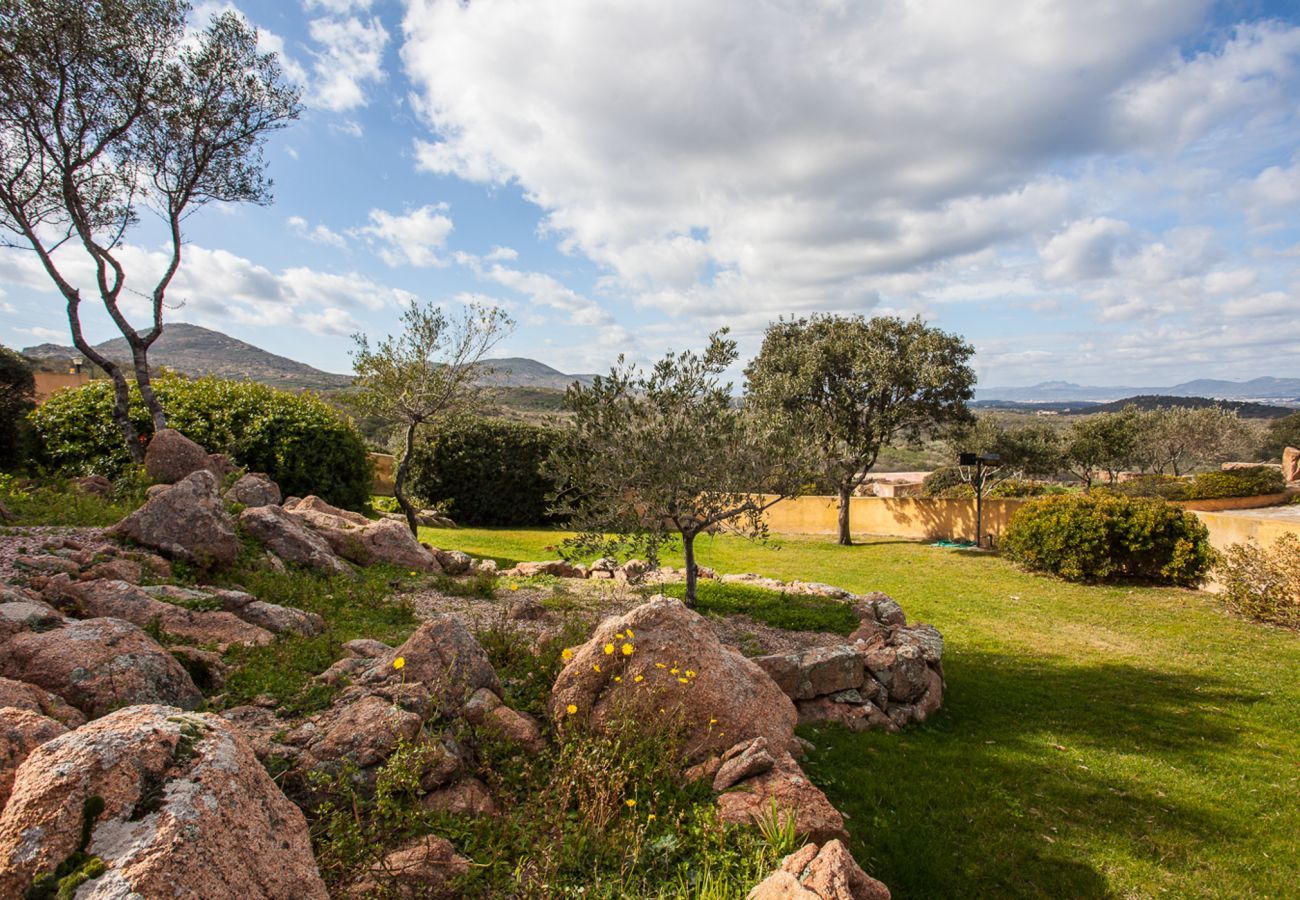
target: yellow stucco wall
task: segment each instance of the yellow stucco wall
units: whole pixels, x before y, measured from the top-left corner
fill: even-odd
[[[1209,530],[1211,545],[1218,550],[1223,550],[1235,543],[1243,543],[1252,540],[1262,547],[1270,545],[1284,533],[1292,533],[1300,537],[1300,520],[1238,514],[1233,515],[1213,512],[1195,511],[1196,515],[1203,521]]]
[[[854,497],[850,501],[850,530],[858,534],[889,535],[922,539],[956,538],[975,540],[976,505],[974,500],[954,499]],[[780,501],[766,512],[768,528],[775,533],[804,534],[836,534],[838,530],[838,498],[824,496],[805,496]],[[998,538],[1012,514],[1027,501],[1015,499],[986,499],[983,504],[982,526],[985,533]]]
[[[394,455],[371,452],[369,456],[372,466],[373,475],[372,488],[372,493],[377,496],[392,496],[394,491],[395,459]]]

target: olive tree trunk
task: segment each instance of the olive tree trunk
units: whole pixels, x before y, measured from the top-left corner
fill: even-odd
[[[408,527],[412,534],[418,538],[418,522],[415,508],[406,496],[405,485],[411,459],[413,452],[416,429],[419,423],[411,420],[407,425],[405,444],[405,451],[398,465],[394,481],[394,495],[406,518]]]
[[[850,526],[851,490],[847,485],[840,485],[838,492],[839,501],[838,518],[838,544],[842,546],[852,546]]]

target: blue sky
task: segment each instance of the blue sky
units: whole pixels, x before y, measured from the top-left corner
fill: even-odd
[[[1065,379],[1093,384],[1161,385],[1196,377],[1300,376],[1300,12],[1295,4],[1180,0],[1078,3],[1071,0],[890,0],[869,4],[734,0],[616,4],[566,0],[540,5],[522,0],[306,0],[302,3],[237,2],[304,91],[305,114],[267,146],[276,199],[270,207],[209,208],[188,221],[186,256],[169,320],[201,323],[330,371],[349,370],[350,333],[388,334],[408,298],[501,304],[519,323],[499,354],[531,356],[569,372],[603,371],[621,351],[640,361],[701,342],[709,331],[727,324],[749,355],[771,319],[814,312],[918,314],[973,341],[982,385]],[[69,342],[61,304],[28,252],[0,250],[0,343]],[[161,247],[154,226],[145,222],[123,251],[142,287]],[[93,340],[114,336],[105,316],[87,320]],[[204,3],[194,11],[197,21],[232,4]]]

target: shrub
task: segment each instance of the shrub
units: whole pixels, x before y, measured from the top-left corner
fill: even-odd
[[[1187,493],[1188,499],[1195,500],[1258,496],[1283,492],[1285,484],[1281,471],[1270,467],[1260,466],[1197,474],[1189,485]]]
[[[1072,581],[1096,581],[1131,579],[1191,586],[1200,582],[1213,559],[1206,527],[1192,514],[1157,499],[1126,497],[1105,493],[1048,497],[1031,501],[1013,515],[1001,540],[1005,555],[1029,569],[1048,572]]]
[[[986,496],[994,498],[1027,498],[1065,492],[1063,487],[1023,479],[1009,478],[995,484],[987,491]]]
[[[960,469],[956,467],[942,467],[935,470],[925,477],[922,483],[923,494],[927,497],[940,498],[973,497],[974,492],[970,485],[963,479]]]
[[[1124,496],[1156,498],[1172,501],[1181,501],[1189,499],[1189,480],[1175,476],[1159,474],[1143,474],[1104,488]]]
[[[5,347],[0,347],[0,468],[13,468],[23,456],[26,434],[26,417],[34,405],[35,382],[31,367],[21,355]]]
[[[1284,533],[1267,550],[1253,543],[1234,544],[1227,549],[1216,566],[1215,575],[1224,588],[1224,596],[1232,607],[1244,615],[1257,620],[1300,629],[1300,538],[1291,533]]]
[[[328,404],[311,394],[295,394],[261,384],[206,377],[194,379],[167,374],[154,379],[154,386],[170,425],[213,452],[227,452],[236,463],[251,470],[266,472],[287,496],[313,493],[338,506],[360,510],[370,501],[371,472],[364,444],[357,430]],[[30,416],[42,441],[45,461],[67,474],[99,474],[115,478],[130,461],[111,416],[113,401],[112,384],[104,380],[55,395]],[[151,422],[137,390],[133,389],[130,412],[140,434],[152,433]]]
[[[417,445],[411,459],[411,493],[428,504],[437,506],[463,525],[526,526],[552,521],[547,512],[549,495],[555,491],[555,483],[542,470],[542,463],[565,436],[561,431],[514,422],[481,418],[458,421]]]

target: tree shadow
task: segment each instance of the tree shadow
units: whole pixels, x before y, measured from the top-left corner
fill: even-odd
[[[1019,658],[994,652],[964,651],[945,660],[949,689],[942,712],[925,724],[894,736],[877,732],[855,734],[834,726],[805,731],[817,747],[806,761],[808,774],[849,818],[853,849],[861,862],[899,897],[1106,897],[1116,895],[1098,866],[1100,844],[1140,858],[1143,867],[1177,869],[1198,846],[1244,838],[1248,831],[1226,809],[1195,803],[1172,786],[1167,794],[1160,789],[1172,772],[1223,766],[1239,737],[1221,710],[1262,701],[1265,697],[1205,674],[1176,674],[1125,664],[1076,665],[1057,660]]]

